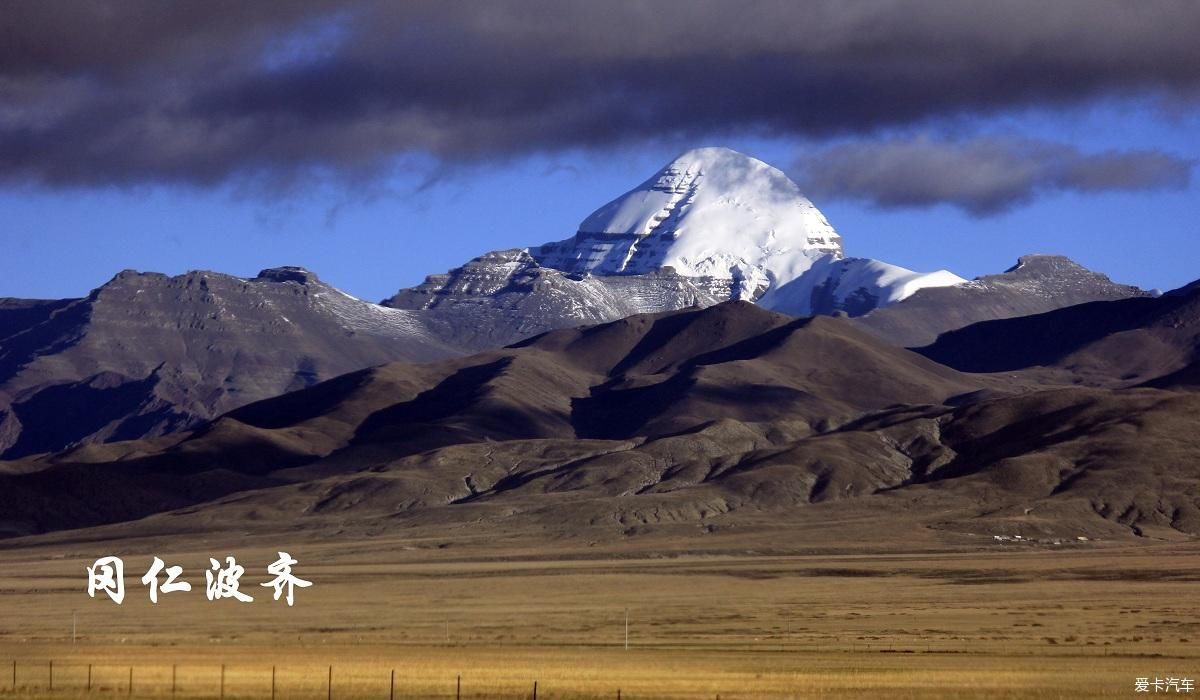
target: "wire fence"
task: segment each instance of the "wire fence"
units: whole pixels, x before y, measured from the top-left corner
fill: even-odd
[[[18,697],[110,697],[171,698],[177,700],[208,699],[225,700],[275,698],[310,698],[327,700],[356,698],[472,698],[521,698],[537,700],[541,691],[544,700],[552,695],[537,679],[496,678],[474,679],[462,675],[434,678],[407,671],[380,667],[330,666],[256,666],[244,664],[122,665],[107,663],[57,662],[50,660],[45,662],[11,661],[7,683],[0,683],[0,694]],[[552,697],[610,697],[622,700],[622,690],[614,687],[610,693],[555,692]]]

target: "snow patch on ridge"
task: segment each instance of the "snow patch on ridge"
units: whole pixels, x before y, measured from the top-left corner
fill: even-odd
[[[417,337],[430,341],[436,340],[422,321],[418,313],[406,310],[389,308],[361,300],[334,287],[326,286],[325,290],[314,292],[312,297],[317,306],[333,316],[345,327],[353,331],[388,337]]]
[[[835,259],[830,255],[815,262],[812,268],[802,276],[787,284],[772,288],[759,300],[759,304],[768,309],[794,315],[832,314],[841,311],[853,316],[863,315],[874,309],[896,303],[927,287],[941,287],[963,284],[968,281],[946,270],[929,273],[917,272],[876,260],[861,258]]]

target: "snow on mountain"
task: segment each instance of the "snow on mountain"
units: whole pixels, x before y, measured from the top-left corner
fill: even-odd
[[[980,321],[1041,312],[1071,304],[1145,294],[1055,256],[1026,257],[1012,271],[968,282],[948,272],[919,273],[875,260],[844,257],[841,237],[781,170],[725,148],[704,148],[685,153],[635,189],[587,216],[573,238],[529,249],[494,251],[398,293],[378,306],[355,298],[298,267],[271,268],[250,279],[199,270],[178,276],[125,271],[84,298],[52,301],[0,300],[0,456],[22,456],[78,444],[154,436],[185,428],[244,404],[384,362],[433,360],[513,343],[547,331],[620,319],[631,315],[711,306],[730,299],[750,299],[769,309],[797,315],[848,313],[877,335],[905,346],[928,344],[942,332]]]
[[[841,311],[853,316],[863,315],[876,308],[888,306],[907,298],[922,288],[951,286],[967,283],[965,279],[945,270],[928,273],[921,273],[877,260],[858,258],[835,259],[830,255],[816,261],[807,272],[789,283],[769,289],[758,301],[761,306],[775,311],[796,315],[832,314]]]
[[[800,315],[845,311],[855,316],[904,299],[922,288],[959,284],[966,281],[948,272],[920,273],[871,259],[844,259],[841,237],[787,175],[764,162],[726,148],[714,147],[693,149],[681,155],[636,188],[600,208],[583,221],[574,237],[527,250],[540,265],[572,273],[608,276],[643,274],[669,267],[682,276],[696,279],[716,299],[752,299],[771,309]]]
[[[513,342],[547,330],[614,320],[635,313],[668,311],[738,299],[755,301],[770,309],[803,315],[845,312],[857,316],[908,297],[920,288],[958,284],[965,281],[949,272],[919,273],[882,262],[843,256],[842,239],[821,213],[780,169],[726,148],[701,148],[684,153],[636,188],[600,208],[584,220],[572,238],[526,249],[492,251],[444,274],[431,275],[421,284],[401,291],[381,303],[386,307],[418,313],[439,338],[458,347],[480,349]]]
[[[1000,274],[986,275],[958,285],[924,289],[897,304],[873,312],[857,320],[861,326],[897,345],[916,347],[931,344],[943,333],[980,322],[1043,313],[1064,307],[1091,302],[1115,300],[1149,295],[1137,287],[1114,282],[1105,275],[1090,270],[1067,258],[1057,255],[1027,255],[1020,258],[1017,265]]]
[[[598,209],[584,220],[573,238],[528,249],[541,265],[569,272],[603,275],[642,274],[670,266],[680,275],[733,281],[728,287],[732,297],[754,299],[768,288],[795,280],[823,256],[842,257],[841,238],[817,208],[799,190],[796,184],[777,168],[730,149],[714,147],[691,150],[678,157],[641,185]]]
[[[298,285],[297,289],[304,289],[312,311],[329,317],[348,331],[418,343],[423,342],[435,347],[440,342],[430,331],[419,314],[407,310],[390,308],[361,300],[320,280],[315,274],[301,267],[284,266],[261,271],[254,280],[247,280],[248,284],[268,283],[285,284],[290,282]],[[265,296],[263,303],[273,307],[274,303],[270,296]],[[288,317],[281,314],[279,318],[291,324]],[[212,277],[217,273],[206,273]]]
[[[423,283],[401,291],[381,303],[390,310],[403,310],[419,316],[446,341],[464,349],[481,350],[510,344],[542,332],[619,319],[631,315],[714,305],[727,298],[728,280],[721,289],[726,295],[720,299],[709,293],[712,280],[685,277],[670,270],[658,270],[638,275],[595,275],[570,273],[540,265],[523,249],[490,252],[444,274],[430,275]]]

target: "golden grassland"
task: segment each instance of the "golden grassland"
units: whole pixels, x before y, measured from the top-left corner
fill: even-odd
[[[276,552],[256,544],[205,552],[155,545],[155,551],[123,551],[128,596],[122,606],[86,596],[86,565],[108,552],[102,542],[0,550],[0,694],[12,692],[11,663],[17,661],[17,697],[85,697],[90,663],[93,696],[127,697],[133,668],[133,697],[170,697],[173,672],[177,698],[220,698],[222,665],[226,698],[270,698],[273,665],[278,698],[388,698],[395,670],[395,697],[454,697],[459,676],[463,698],[529,698],[536,680],[539,698],[631,698],[747,698],[830,697],[866,698],[1123,697],[1133,693],[1135,677],[1200,677],[1200,554],[1193,545],[1033,547],[1015,546],[931,553],[856,552],[784,555],[744,554],[632,557],[610,550],[581,560],[568,554],[418,551],[380,541],[367,544],[316,543],[288,550],[300,560],[295,573],[313,581],[290,609],[261,586]],[[207,601],[203,582],[208,556],[236,555],[247,570],[242,587],[256,602]],[[164,594],[153,607],[140,580],[153,553],[184,567],[192,592]],[[624,648],[626,610],[629,618],[629,649]],[[54,692],[49,691],[50,661],[54,663]]]

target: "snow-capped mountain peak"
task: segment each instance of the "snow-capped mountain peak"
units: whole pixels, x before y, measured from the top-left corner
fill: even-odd
[[[844,257],[841,237],[787,175],[764,162],[726,148],[698,148],[677,157],[637,187],[601,207],[584,219],[574,237],[534,247],[489,253],[443,275],[435,275],[383,302],[393,308],[433,311],[453,317],[477,349],[576,323],[618,319],[634,313],[673,310],[737,299],[754,301],[766,308],[799,315],[845,313],[856,316],[902,300],[923,287],[958,285],[965,281],[949,272],[921,273],[874,260]],[[497,312],[513,322],[499,329],[491,316]]]
[[[570,272],[604,275],[643,274],[669,266],[684,276],[728,280],[734,298],[756,298],[771,286],[782,285],[800,276],[821,256],[842,257],[841,237],[785,173],[763,162],[727,148],[711,147],[690,150],[672,161],[639,186],[588,215],[573,238],[529,249],[529,253],[542,265]]]

